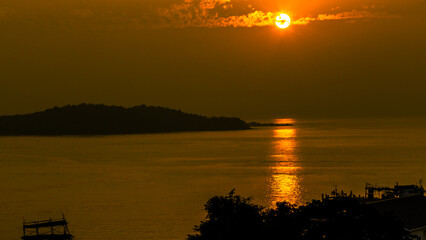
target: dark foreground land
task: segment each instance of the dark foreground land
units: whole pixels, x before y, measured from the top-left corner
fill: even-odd
[[[404,223],[389,211],[382,211],[376,206],[362,202],[355,198],[347,197],[332,199],[314,200],[304,205],[298,207],[285,202],[277,203],[276,209],[268,209],[252,203],[250,199],[235,195],[233,190],[229,195],[212,197],[205,205],[206,216],[204,220],[194,228],[195,233],[188,235],[187,240],[235,240],[240,239],[251,240],[268,239],[311,240],[395,240],[418,239],[410,233]],[[425,197],[419,196],[421,202],[425,202]]]
[[[0,135],[79,135],[114,134],[160,133],[169,132],[194,131],[212,131],[235,130],[242,130],[250,128],[247,123],[238,118],[220,117],[207,117],[199,115],[186,113],[176,110],[162,107],[148,106],[144,105],[128,108],[116,106],[112,106],[88,104],[82,104],[78,105],[69,105],[62,107],[56,107],[39,112],[29,114],[8,116],[0,116]]]

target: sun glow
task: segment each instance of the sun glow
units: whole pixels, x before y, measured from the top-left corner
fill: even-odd
[[[276,22],[275,23],[277,27],[284,29],[290,26],[291,20],[291,19],[287,14],[281,13],[283,14],[279,14],[276,18]]]

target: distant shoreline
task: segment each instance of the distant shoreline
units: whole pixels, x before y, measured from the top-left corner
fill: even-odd
[[[283,126],[294,126],[293,124],[287,123],[266,123],[254,122],[250,122],[246,124],[248,124],[248,126],[253,127],[266,127]]]
[[[246,129],[240,129],[218,130],[195,130],[175,131],[155,132],[151,132],[129,133],[109,133],[101,134],[103,133],[97,134],[19,134],[11,135],[1,134],[0,132],[0,137],[96,137],[115,136],[136,135],[140,135],[161,134],[186,133],[194,133],[199,132],[197,133],[208,132],[223,132],[238,131],[255,130],[252,128],[248,128]]]

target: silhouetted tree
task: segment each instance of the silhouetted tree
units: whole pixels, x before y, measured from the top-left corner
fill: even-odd
[[[262,212],[262,207],[251,203],[251,199],[242,197],[234,194],[234,189],[226,196],[217,196],[212,198],[204,205],[208,216],[197,226],[193,229],[197,232],[195,235],[188,235],[188,240],[218,240],[249,239],[261,239],[262,235],[263,219],[261,212]]]
[[[294,205],[290,204],[286,202],[278,202],[275,209],[270,209],[264,213],[264,235],[265,239],[300,239],[300,237],[303,233],[307,224],[308,220],[301,214],[299,209]]]
[[[300,214],[307,219],[308,224],[304,233],[301,239],[310,240],[322,239],[335,240],[396,240],[409,239],[408,233],[404,228],[402,223],[389,216],[383,216],[374,208],[368,204],[362,203],[357,198],[343,197],[345,198],[327,199],[321,201],[315,200],[308,204],[299,208]]]
[[[217,196],[210,199],[205,206],[207,217],[194,229],[196,233],[188,236],[187,240],[212,240],[261,239],[318,240],[322,239],[333,240],[402,240],[411,239],[408,232],[403,227],[402,223],[389,216],[382,215],[373,207],[354,198],[325,199],[320,201],[315,200],[303,206],[297,207],[285,202],[277,203],[276,209],[266,209],[252,203],[250,198],[244,198],[235,194],[234,190],[226,196]]]

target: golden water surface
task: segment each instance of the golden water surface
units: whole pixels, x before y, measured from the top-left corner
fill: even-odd
[[[322,193],[328,193],[336,186],[347,191],[353,190],[355,194],[363,194],[365,182],[383,185],[391,184],[397,181],[401,184],[412,184],[422,178],[425,169],[426,149],[426,125],[424,120],[383,121],[361,120],[343,121],[305,121],[285,119],[276,123],[294,123],[294,126],[261,127],[246,131],[207,132],[84,137],[0,137],[0,239],[11,240],[20,238],[22,231],[22,220],[39,220],[51,217],[60,217],[63,211],[70,224],[69,228],[76,240],[184,239],[205,216],[203,206],[211,196],[228,194],[235,187],[236,193],[246,197],[252,196],[255,203],[270,207],[283,200],[296,205],[320,198]]]

